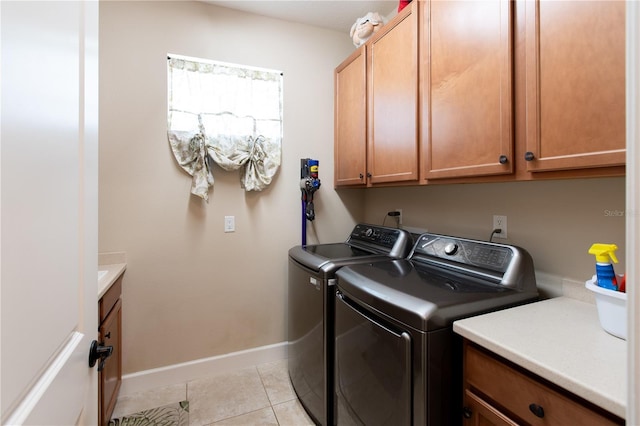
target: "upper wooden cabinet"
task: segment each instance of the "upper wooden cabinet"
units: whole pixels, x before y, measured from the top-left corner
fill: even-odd
[[[366,121],[366,49],[362,48],[357,50],[335,70],[334,79],[335,84],[334,133],[334,164],[335,186],[362,186],[366,185]]]
[[[421,26],[420,53],[421,99],[422,179],[429,179],[504,174],[510,174],[514,171],[513,100],[512,79],[513,72],[512,47],[512,3],[508,0],[495,1],[446,1],[420,2]]]
[[[417,1],[404,9],[399,16],[382,27],[367,43],[368,55],[367,61],[368,79],[368,151],[367,155],[368,177],[371,184],[394,182],[418,181],[418,18]]]
[[[335,162],[335,186],[372,186],[440,183],[487,182],[624,175],[626,150],[625,123],[625,1],[593,1],[523,0],[443,1],[415,0],[336,69]]]
[[[526,169],[531,172],[625,165],[625,1],[527,1],[525,6],[526,118]]]
[[[418,66],[417,1],[405,9],[370,38],[365,45],[356,51],[335,69],[335,186],[359,186],[418,181]]]

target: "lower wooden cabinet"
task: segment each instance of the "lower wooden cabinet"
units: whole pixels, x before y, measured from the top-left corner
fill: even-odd
[[[468,389],[465,389],[463,415],[465,419],[465,424],[474,426],[495,425],[501,426],[504,425],[515,426],[519,425],[489,403]]]
[[[465,342],[464,353],[464,382],[463,411],[464,425],[517,425],[521,424],[540,425],[611,425],[624,424],[624,420],[616,416],[590,404],[569,392],[547,383],[537,376],[511,364],[469,342]]]
[[[121,307],[122,275],[116,281],[99,301],[99,315],[100,319],[99,332],[99,344],[103,346],[111,346],[113,350],[111,356],[106,359],[98,374],[99,378],[99,424],[104,426],[108,424],[115,407],[121,383],[122,371],[121,333],[122,327],[122,311]]]

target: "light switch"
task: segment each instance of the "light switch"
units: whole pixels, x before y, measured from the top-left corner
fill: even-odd
[[[233,216],[225,216],[224,221],[224,232],[226,233],[231,232],[235,232],[235,217]]]

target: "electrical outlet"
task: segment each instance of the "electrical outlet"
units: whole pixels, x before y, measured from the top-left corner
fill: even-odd
[[[402,225],[402,209],[395,209],[395,211],[400,213],[399,216],[396,217],[398,225]]]
[[[493,226],[492,230],[499,229],[501,229],[501,233],[497,234],[499,233],[494,234],[494,238],[499,238],[506,239],[508,234],[507,233],[507,216],[503,215],[494,215],[493,218]]]
[[[235,217],[233,216],[225,216],[224,219],[224,232],[226,233],[231,232],[235,232]]]

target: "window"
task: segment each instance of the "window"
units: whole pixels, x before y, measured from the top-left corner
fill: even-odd
[[[248,191],[259,191],[268,186],[280,165],[282,133],[282,92],[283,78],[281,72],[212,61],[169,55],[168,60],[168,138],[174,154],[180,166],[193,177],[191,193],[208,201],[208,192],[214,181],[211,171],[212,160],[225,170],[241,170],[241,186]]]

